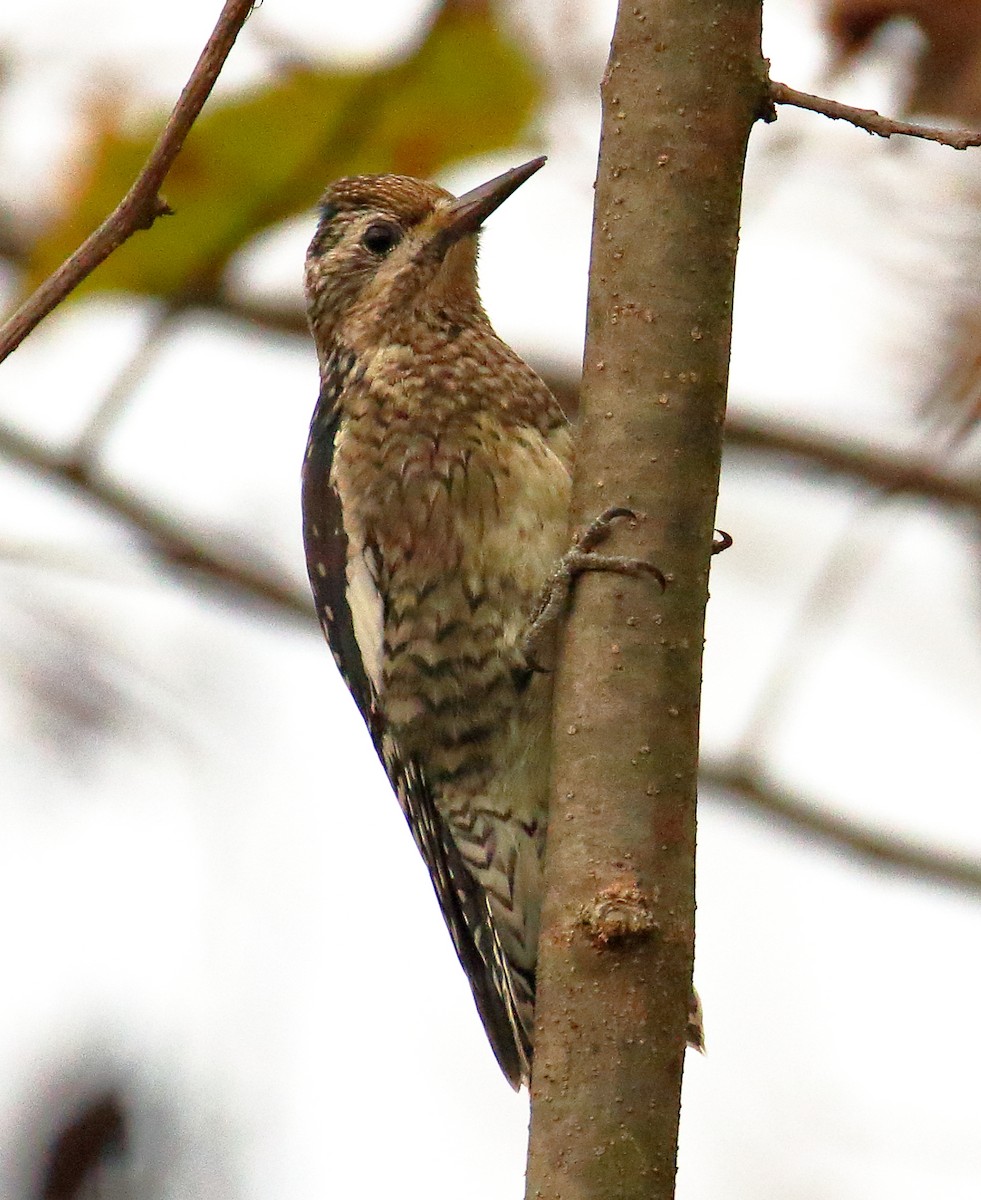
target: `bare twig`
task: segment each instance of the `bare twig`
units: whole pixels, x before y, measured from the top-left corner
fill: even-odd
[[[822,810],[775,786],[750,767],[738,764],[716,765],[702,761],[699,773],[700,783],[723,791],[730,800],[764,817],[774,819],[786,827],[800,832],[832,849],[846,852],[874,866],[903,872],[918,879],[981,895],[981,864],[978,860],[927,849],[911,840],[881,832],[848,818]]]
[[[199,114],[213,87],[236,38],[253,7],[253,0],[226,0],[217,23],[150,156],[126,196],[99,227],[25,302],[0,328],[0,361],[6,358],[42,320],[86,277],[137,230],[150,228],[156,218],[171,211],[159,194],[159,190],[193,123]]]
[[[35,440],[8,427],[0,425],[0,454],[71,488],[108,513],[122,520],[128,528],[141,537],[158,557],[190,578],[196,575],[249,598],[270,604],[294,616],[310,619],[313,609],[306,590],[295,589],[276,576],[273,569],[258,569],[243,562],[223,558],[212,552],[205,538],[189,533],[178,517],[170,517],[125,488],[72,459],[63,458]],[[257,557],[255,550],[244,550],[242,556]],[[233,538],[224,534],[227,543]],[[224,535],[216,533],[215,540]]]
[[[166,302],[168,313],[177,316],[193,310],[212,312],[255,325],[270,332],[309,337],[309,328],[303,306],[302,293],[298,290],[295,301],[271,302],[252,294],[233,295],[221,290],[215,276],[220,280],[223,272],[208,264],[206,279],[197,279],[180,294],[166,296],[145,294],[140,298]],[[19,269],[27,271],[32,263],[33,244],[16,226],[12,213],[0,206],[0,257]],[[561,386],[573,389],[578,404],[578,383],[570,378],[561,380]]]
[[[894,135],[909,136],[939,143],[958,150],[981,146],[981,132],[926,126],[886,117],[874,110],[856,107],[800,91],[780,82],[770,80],[769,86],[770,99],[775,104],[784,104],[812,111],[834,120],[843,120],[871,134],[888,139]]]

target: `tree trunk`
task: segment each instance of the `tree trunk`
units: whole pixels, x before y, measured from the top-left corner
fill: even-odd
[[[673,1195],[684,1046],[693,961],[695,806],[701,654],[725,400],[742,171],[748,133],[764,105],[766,78],[760,47],[761,0],[626,0],[621,4],[603,89],[603,124],[595,207],[579,457],[572,516],[579,527],[610,505],[631,506],[641,519],[617,530],[604,550],[650,558],[668,578],[663,595],[652,578],[594,573],[581,577],[565,632],[556,683],[553,783],[538,983],[527,1198],[541,1200],[665,1200]]]

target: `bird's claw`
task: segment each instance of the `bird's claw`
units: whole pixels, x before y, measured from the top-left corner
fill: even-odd
[[[638,514],[632,509],[622,506],[610,506],[596,517],[582,530],[574,538],[574,544],[584,551],[589,551],[606,539],[614,521],[621,519],[634,521],[638,520]]]
[[[726,550],[733,545],[733,539],[730,534],[722,530],[714,530],[711,552],[713,556]]]
[[[663,572],[654,564],[646,560],[614,555],[599,555],[594,553],[594,548],[599,545],[608,537],[614,522],[620,519],[636,521],[639,515],[632,509],[622,506],[611,506],[595,518],[576,536],[574,545],[561,560],[559,571],[571,576],[570,583],[579,574],[590,570],[608,571],[636,577],[649,574],[655,578],[663,592],[668,584]]]
[[[551,669],[541,665],[538,650],[545,644],[568,600],[574,583],[580,574],[589,571],[603,571],[636,577],[649,576],[656,580],[662,592],[666,589],[667,581],[662,571],[654,564],[646,560],[616,555],[597,554],[594,549],[608,537],[614,521],[621,519],[637,520],[637,514],[627,507],[615,506],[605,510],[575,536],[573,545],[563,556],[543,590],[537,613],[533,619],[525,638],[525,659],[529,670],[544,672]]]

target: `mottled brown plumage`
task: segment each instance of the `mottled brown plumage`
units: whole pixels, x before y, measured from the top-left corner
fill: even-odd
[[[567,546],[572,444],[567,422],[544,383],[492,330],[476,292],[476,237],[481,221],[539,162],[458,200],[432,184],[392,175],[341,180],[327,191],[305,269],[309,311],[321,365],[321,398],[313,420],[304,473],[304,530],[311,581],[328,640],[362,712],[422,852],[495,1053],[513,1085],[528,1079],[548,780],[550,679],[530,667],[523,644],[544,586]]]

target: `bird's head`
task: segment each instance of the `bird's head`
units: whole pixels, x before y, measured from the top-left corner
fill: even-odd
[[[307,253],[305,278],[308,312],[314,336],[323,353],[338,336],[352,346],[405,335],[420,320],[431,326],[465,324],[483,318],[476,283],[477,234],[484,220],[546,161],[543,156],[512,169],[458,198],[436,185],[405,176],[385,175],[343,178],[332,184],[322,198],[320,221]]]

